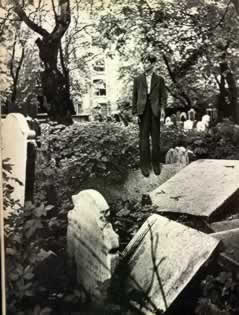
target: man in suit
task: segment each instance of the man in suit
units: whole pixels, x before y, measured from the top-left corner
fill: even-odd
[[[134,79],[132,109],[132,113],[138,116],[139,129],[140,133],[139,137],[140,155],[140,165],[142,173],[146,178],[150,175],[151,165],[152,164],[155,175],[159,175],[161,171],[160,166],[160,121],[161,115],[165,115],[165,109],[167,98],[165,83],[163,77],[157,75],[154,71],[155,65],[157,60],[155,56],[151,54],[147,54],[143,60],[144,73],[138,76]],[[150,136],[152,143],[152,155],[150,148]]]

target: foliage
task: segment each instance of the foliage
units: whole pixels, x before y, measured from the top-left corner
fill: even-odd
[[[3,205],[4,209],[10,208],[14,208],[15,206],[19,207],[19,203],[18,200],[14,200],[12,196],[13,188],[13,187],[11,184],[12,181],[16,182],[20,185],[22,185],[22,184],[19,180],[15,178],[11,175],[12,171],[12,165],[9,158],[2,160],[2,166],[3,190]]]
[[[125,128],[117,124],[105,122],[101,123],[97,122],[92,122],[85,124],[77,124],[67,127],[60,125],[49,124],[42,126],[41,149],[39,150],[36,174],[37,181],[36,185],[37,193],[42,200],[48,200],[51,204],[56,204],[66,211],[71,205],[71,196],[75,193],[77,193],[89,184],[94,188],[94,182],[101,182],[100,188],[104,189],[104,182],[110,184],[122,182],[126,179],[130,169],[135,169],[138,165],[138,151],[137,147],[138,137],[138,132],[136,128],[131,125]]]
[[[66,217],[59,214],[54,206],[41,204],[38,206],[28,203],[25,207],[17,212],[11,213],[7,219],[5,228],[6,238],[7,295],[8,313],[13,314],[24,312],[24,314],[52,314],[53,311],[63,306],[70,309],[69,302],[73,308],[75,303],[79,303],[81,296],[74,283],[72,283],[66,268],[66,261],[67,261],[65,249],[66,239]],[[57,314],[64,314],[64,312]]]
[[[203,293],[201,298],[196,309],[196,314],[200,315],[203,314],[217,314],[222,315],[237,314],[239,310],[239,306],[237,297],[239,292],[239,280],[237,276],[231,272],[221,271],[216,274],[212,275],[208,275],[201,284]]]
[[[167,79],[167,86],[174,102],[188,107],[197,106],[220,90],[219,76],[226,76],[220,70],[220,65],[225,58],[232,76],[238,76],[237,68],[234,63],[238,55],[238,40],[237,42],[238,24],[237,15],[231,2],[221,1],[153,1],[149,2],[139,0],[134,2],[126,1],[116,1],[112,0],[107,9],[101,14],[98,29],[100,33],[99,44],[103,43],[112,54],[116,48],[122,58],[122,76],[127,77],[129,82],[140,69],[141,58],[147,50],[153,50],[159,58],[158,66],[159,70]]]
[[[124,182],[130,170],[138,168],[139,164],[138,133],[138,125],[131,123],[126,127],[119,124],[105,121],[103,122],[93,122],[85,124],[75,124],[69,127],[65,127],[61,125],[47,124],[43,126],[43,130],[41,138],[41,147],[38,154],[38,159],[36,173],[36,186],[38,199],[42,201],[46,200],[51,204],[59,205],[65,211],[71,207],[71,196],[86,187],[94,187],[104,194],[104,186]],[[193,151],[196,159],[205,158],[238,159],[239,155],[238,141],[239,135],[238,128],[232,123],[224,122],[214,127],[208,132],[199,133],[194,130],[187,132],[181,129],[173,128],[161,127],[161,157],[162,163],[168,150],[173,147],[179,146],[183,146]]]

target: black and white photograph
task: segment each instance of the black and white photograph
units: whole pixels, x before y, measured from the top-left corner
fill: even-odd
[[[239,315],[239,0],[0,0],[0,187],[1,315]]]

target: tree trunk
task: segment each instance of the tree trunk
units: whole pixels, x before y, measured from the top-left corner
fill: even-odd
[[[41,74],[41,78],[43,95],[46,97],[48,107],[46,109],[50,119],[60,123],[68,125],[72,123],[72,114],[75,114],[73,104],[68,89],[68,83],[67,79],[58,68],[58,55],[61,43],[61,39],[69,26],[71,17],[70,12],[69,0],[58,0],[58,4],[61,12],[56,17],[56,25],[52,32],[50,33],[40,26],[36,24],[27,16],[23,9],[19,4],[17,0],[13,0],[14,4],[14,9],[18,16],[26,25],[42,37],[35,40],[39,50],[39,55],[45,69]]]

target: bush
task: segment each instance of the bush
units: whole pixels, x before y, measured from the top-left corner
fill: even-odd
[[[127,178],[129,171],[138,167],[139,156],[138,143],[138,132],[135,126],[131,124],[129,127],[123,127],[114,123],[105,123],[94,122],[85,124],[77,124],[67,127],[60,125],[51,124],[42,126],[42,135],[40,139],[41,147],[38,154],[38,160],[36,164],[36,185],[37,197],[40,201],[47,200],[49,203],[57,205],[62,209],[70,209],[71,205],[71,196],[86,187],[87,183],[97,181],[107,182],[108,184],[121,183]]]

